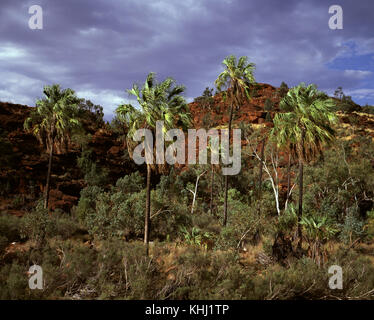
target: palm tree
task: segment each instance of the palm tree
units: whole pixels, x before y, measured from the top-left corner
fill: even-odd
[[[322,151],[323,146],[329,143],[334,139],[335,133],[333,125],[337,120],[336,114],[332,111],[335,104],[333,100],[328,98],[326,94],[317,90],[317,87],[313,84],[306,86],[303,82],[301,84],[291,89],[283,99],[280,104],[281,113],[276,114],[274,118],[274,129],[273,133],[276,137],[279,146],[294,146],[288,148],[298,160],[299,164],[299,197],[298,220],[298,234],[299,240],[298,245],[301,249],[302,241],[302,234],[300,221],[302,216],[303,196],[303,170],[304,162],[308,162],[316,158]]]
[[[52,162],[55,145],[66,146],[70,140],[71,130],[75,127],[79,127],[80,123],[78,119],[78,104],[82,101],[76,95],[74,91],[69,88],[62,90],[58,84],[50,86],[45,86],[43,91],[45,98],[37,100],[36,107],[32,110],[30,116],[24,121],[24,127],[26,131],[31,131],[46,148],[49,153],[49,159],[47,177],[44,200],[44,209],[48,208]]]
[[[179,85],[171,78],[167,78],[162,82],[158,83],[155,78],[155,73],[149,73],[144,84],[141,88],[135,83],[131,89],[126,91],[132,96],[135,96],[141,108],[136,108],[129,104],[122,105],[117,108],[116,112],[120,120],[128,128],[127,141],[130,153],[134,143],[132,138],[137,130],[142,128],[150,130],[155,138],[156,124],[157,121],[164,121],[164,131],[178,127],[184,127],[190,123],[190,116],[187,110],[187,104],[185,100],[181,95],[185,90],[184,86]],[[158,167],[147,163],[147,173],[145,215],[145,222],[144,241],[146,245],[146,253],[148,256],[149,250],[150,218],[151,203],[150,205],[151,185],[151,171],[157,169],[161,172],[161,165]]]
[[[238,109],[245,99],[249,99],[249,85],[255,81],[253,73],[256,65],[248,62],[248,58],[244,56],[240,57],[238,61],[234,55],[230,55],[224,59],[222,63],[225,69],[219,75],[215,82],[218,91],[226,90],[224,93],[224,99],[227,100],[230,106],[229,113],[228,131],[229,133],[229,142],[230,139],[234,106]],[[226,226],[227,222],[227,207],[228,185],[228,175],[225,176],[224,215],[223,225]]]

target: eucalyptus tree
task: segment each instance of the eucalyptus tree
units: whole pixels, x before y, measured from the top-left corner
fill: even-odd
[[[155,138],[157,121],[163,121],[164,125],[162,135],[168,130],[175,128],[184,128],[191,123],[188,107],[185,98],[181,95],[184,93],[185,87],[181,85],[177,85],[174,79],[169,77],[161,82],[156,82],[155,73],[149,73],[143,85],[141,87],[135,83],[131,89],[127,90],[130,96],[134,96],[140,107],[135,107],[131,104],[122,104],[115,110],[119,119],[127,128],[127,144],[131,155],[135,145],[133,138],[138,129],[149,129],[152,133],[153,139]],[[146,245],[146,253],[148,256],[149,248],[150,221],[151,203],[151,176],[152,170],[158,170],[160,173],[165,165],[159,164],[147,163],[146,195],[145,214],[145,219],[144,242]],[[156,152],[155,147],[151,151],[155,156]],[[155,142],[151,145],[155,146]]]
[[[46,148],[49,153],[49,158],[47,176],[44,199],[44,208],[48,208],[52,162],[55,146],[66,146],[70,140],[72,129],[80,126],[78,111],[78,105],[82,100],[77,97],[75,91],[69,88],[65,89],[61,89],[60,85],[56,84],[50,86],[45,86],[43,92],[45,97],[36,101],[36,106],[31,112],[29,117],[25,120],[24,125],[25,130],[33,133],[37,138]]]
[[[228,123],[229,139],[230,140],[234,107],[238,110],[245,100],[249,100],[249,88],[250,84],[256,82],[253,74],[255,67],[255,63],[249,63],[247,57],[243,56],[238,59],[233,55],[229,55],[222,62],[224,69],[219,75],[215,82],[215,84],[219,92],[225,90],[223,93],[224,100],[228,102],[229,106],[229,119]],[[224,205],[224,214],[223,225],[227,225],[227,209],[228,187],[228,175],[225,176]]]
[[[282,100],[280,104],[280,108],[282,112],[276,114],[274,118],[274,126],[273,133],[276,137],[278,145],[283,147],[288,146],[288,149],[299,162],[299,191],[298,224],[298,235],[299,239],[298,246],[301,247],[302,241],[301,221],[303,206],[303,170],[304,164],[314,159],[323,152],[323,146],[333,141],[336,133],[334,128],[337,118],[333,110],[335,104],[333,100],[328,98],[326,94],[318,90],[314,84],[307,86],[303,83],[289,90],[287,94]]]

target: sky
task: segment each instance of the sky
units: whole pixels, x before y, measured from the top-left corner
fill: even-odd
[[[74,89],[79,97],[88,99],[103,106],[106,120],[110,119],[118,105],[127,102],[132,102],[126,90],[132,87],[133,83],[143,83],[149,71],[155,72],[159,81],[171,75],[178,83],[186,86],[185,98],[189,101],[202,94],[205,87],[214,87],[214,81],[222,70],[222,61],[227,55],[246,56],[256,65],[255,75],[256,81],[278,86],[283,80],[291,87],[303,82],[316,84],[319,89],[332,95],[336,88],[341,86],[346,95],[351,95],[354,101],[362,105],[374,103],[374,0],[215,0],[63,0],[0,0],[0,101],[4,101],[34,106],[37,99],[42,98],[43,86],[58,83],[64,88],[68,87]],[[29,8],[33,5],[39,5],[43,10],[43,30],[33,30],[29,28]],[[331,16],[328,9],[332,5],[340,5],[343,10],[343,29],[331,30],[328,23]]]

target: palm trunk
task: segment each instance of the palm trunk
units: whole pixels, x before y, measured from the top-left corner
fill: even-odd
[[[48,168],[46,186],[45,190],[44,205],[44,209],[48,209],[49,199],[50,187],[50,183],[51,171],[53,155],[54,145],[54,140],[52,137],[51,142],[50,151],[49,155],[49,159]]]
[[[211,169],[211,177],[210,194],[210,214],[214,215],[213,214],[213,192],[214,176],[214,168],[212,164]]]
[[[299,152],[301,149],[301,154],[299,154],[299,198],[298,219],[298,238],[299,236],[298,248],[301,249],[302,247],[302,228],[300,223],[302,215],[303,207],[303,171],[304,161],[305,151],[304,144],[305,134],[305,130],[306,129],[302,128],[301,143],[301,148],[299,148]]]
[[[151,167],[148,163],[147,166],[147,175],[146,194],[146,204],[145,221],[144,240],[144,242],[146,246],[146,254],[148,257],[149,253],[149,243],[150,225],[151,221],[150,220],[150,205],[151,185],[150,187],[151,179]]]
[[[228,191],[228,175],[226,175],[225,178],[225,185],[224,204],[224,215],[223,226],[226,226],[227,224],[227,209]],[[230,143],[231,131],[233,112],[233,105],[231,102],[230,110],[228,128],[228,135],[229,145]]]
[[[298,248],[302,248],[302,230],[300,222],[301,220],[302,215],[303,197],[303,161],[302,157],[300,157],[299,162],[299,199],[298,218],[298,236],[299,240],[298,244]]]

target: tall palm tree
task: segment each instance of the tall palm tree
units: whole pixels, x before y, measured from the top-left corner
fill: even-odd
[[[224,71],[221,72],[215,82],[218,91],[227,90],[223,92],[225,101],[226,99],[230,105],[229,114],[229,120],[228,124],[229,140],[230,141],[234,105],[238,110],[244,100],[249,99],[249,85],[255,82],[253,72],[256,64],[248,62],[248,58],[244,56],[240,57],[238,61],[234,55],[230,55],[223,60]],[[223,225],[226,226],[227,222],[227,208],[228,186],[228,175],[225,176],[224,215]]]
[[[45,86],[43,92],[45,97],[36,101],[36,108],[32,109],[30,116],[24,121],[24,127],[26,131],[31,131],[46,148],[49,153],[49,159],[47,177],[44,200],[44,209],[48,208],[52,162],[55,145],[67,146],[70,137],[71,131],[74,127],[79,127],[80,123],[78,119],[78,104],[82,101],[76,95],[74,91],[69,88],[62,90],[59,84],[55,84],[51,86]]]
[[[333,126],[337,119],[336,114],[332,111],[335,104],[333,100],[327,97],[325,93],[318,91],[314,84],[307,86],[303,83],[291,89],[283,99],[280,104],[281,113],[276,114],[274,121],[274,132],[279,146],[294,146],[288,148],[299,161],[299,197],[298,220],[298,234],[299,240],[298,245],[301,249],[302,241],[301,221],[303,206],[303,169],[304,163],[312,160],[322,153],[323,146],[333,141],[335,134]]]
[[[184,86],[178,85],[172,78],[168,78],[161,82],[156,82],[155,73],[149,73],[144,84],[141,88],[135,83],[131,89],[126,91],[132,96],[135,96],[139,104],[140,108],[136,108],[130,104],[126,104],[119,106],[116,110],[118,117],[128,129],[127,140],[130,153],[134,146],[133,137],[136,131],[141,128],[150,130],[155,138],[156,124],[157,121],[163,121],[165,132],[170,129],[181,127],[186,127],[190,122],[187,104],[182,94],[185,90]],[[150,217],[151,206],[150,202],[151,188],[151,174],[152,170],[160,169],[161,165],[157,166],[147,163],[146,205],[145,206],[145,222],[144,241],[146,245],[146,255],[149,251]],[[153,150],[154,155],[156,150]]]

